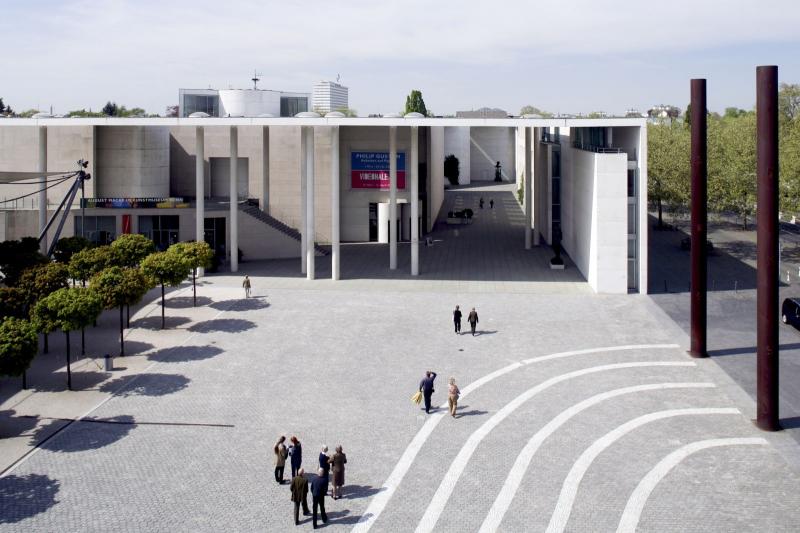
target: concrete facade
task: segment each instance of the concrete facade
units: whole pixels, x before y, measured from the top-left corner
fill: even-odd
[[[169,128],[155,126],[127,126],[125,127],[99,127],[95,130],[96,148],[96,169],[94,174],[97,197],[164,197],[170,195],[170,171]]]
[[[459,160],[459,184],[467,185],[471,183],[471,165],[470,158],[471,148],[469,127],[446,127],[444,130],[444,151],[445,157],[452,154]]]

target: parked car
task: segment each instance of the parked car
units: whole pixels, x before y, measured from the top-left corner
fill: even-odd
[[[681,240],[680,246],[682,250],[691,250],[691,238],[692,237],[688,236]],[[706,240],[706,250],[709,254],[714,251],[714,247],[712,241]]]
[[[781,319],[784,324],[788,324],[800,329],[800,298],[787,298],[783,301],[781,315]]]

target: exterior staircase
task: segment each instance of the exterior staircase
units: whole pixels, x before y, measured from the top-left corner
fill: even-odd
[[[245,203],[239,203],[239,209],[240,211],[258,220],[276,230],[300,242],[302,236],[298,230],[287,225],[275,218],[263,212],[256,206]],[[329,250],[322,246],[315,244],[315,252],[319,255],[326,256],[330,254]]]

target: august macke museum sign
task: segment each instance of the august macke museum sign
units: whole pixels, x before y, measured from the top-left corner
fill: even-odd
[[[351,155],[351,189],[389,189],[390,185],[389,168],[389,152],[371,152],[353,151]],[[405,189],[405,153],[397,152],[397,189]]]

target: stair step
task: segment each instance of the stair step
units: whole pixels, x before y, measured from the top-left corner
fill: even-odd
[[[288,236],[300,242],[302,237],[298,230],[265,213],[255,206],[250,205],[240,204],[239,209],[245,213]],[[326,256],[330,254],[329,250],[315,243],[314,247],[316,252]]]

